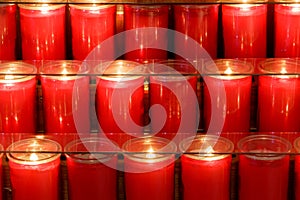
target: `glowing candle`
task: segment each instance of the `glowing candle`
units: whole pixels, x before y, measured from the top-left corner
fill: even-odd
[[[0,103],[0,132],[9,133],[29,133],[33,134],[36,130],[36,79],[35,77],[36,69],[34,66],[21,62],[10,62],[6,63],[2,63],[0,66],[0,96],[1,94]]]
[[[68,185],[69,197],[71,200],[94,199],[117,200],[117,170],[116,172],[117,164],[117,156],[109,153],[116,151],[115,145],[108,140],[102,138],[91,137],[73,141],[67,144],[65,148],[65,151],[67,155],[68,179]]]
[[[117,61],[104,63],[96,67],[97,78],[96,99],[96,107],[97,115],[100,126],[100,132],[105,133],[107,137],[118,143],[121,147],[124,142],[133,137],[137,137],[143,135],[144,109],[144,77],[139,75],[142,66],[137,62],[119,60]]]
[[[252,79],[251,74],[253,70],[253,66],[246,62],[228,59],[221,59],[205,65],[205,74],[204,79],[205,83],[204,90],[204,110],[205,130],[229,132],[239,131],[248,132],[250,129],[250,111],[251,89]],[[216,130],[215,127],[210,127],[210,123],[215,120],[224,120],[224,124],[222,130]],[[214,110],[219,110],[222,115],[215,115],[212,120]]]
[[[200,198],[207,199],[215,199],[230,200],[230,178],[231,162],[232,158],[230,153],[233,151],[234,147],[233,143],[229,140],[224,138],[212,135],[198,135],[200,136],[186,138],[179,145],[180,151],[184,153],[181,157],[181,175],[183,186],[183,200],[195,200]]]
[[[72,46],[73,58],[79,60],[84,60],[91,51],[98,45],[102,42],[115,34],[115,29],[116,5],[105,5],[91,4],[85,5],[70,4],[71,27],[72,31]],[[111,60],[114,56],[114,43],[111,44],[111,49],[105,49],[106,60]]]
[[[17,30],[16,7],[18,7],[14,4],[1,4],[0,7],[0,56],[0,60],[15,60],[16,58],[16,48]]]
[[[298,72],[299,66],[298,61],[289,59],[269,59],[264,62],[260,63],[259,67],[261,74],[258,78],[258,130],[262,132],[272,131],[276,132],[287,131],[300,131],[300,125],[298,116],[300,111],[300,93],[297,91],[300,91],[300,79],[298,75],[299,71]]]
[[[65,59],[66,57],[65,21],[65,5],[63,4],[47,5],[49,4],[19,4],[20,10],[20,24],[21,28],[22,50],[22,56],[23,60],[46,60]]]
[[[169,24],[168,23],[170,11],[170,5],[154,5],[150,6],[140,5],[124,5],[124,28],[126,32],[127,30],[125,41],[125,60],[131,60],[141,62],[149,62],[149,60],[167,60],[167,55],[168,35],[166,30]],[[146,30],[142,28],[148,28],[150,27],[152,28]]]
[[[282,57],[280,58],[289,57],[300,57],[300,31],[299,33],[300,27],[300,4],[275,4],[274,24],[275,32],[274,45],[275,43],[275,57]]]
[[[88,70],[87,66],[78,61],[57,61],[55,62],[51,62],[45,65],[41,69],[41,79],[43,99],[43,104],[45,120],[45,133],[90,133],[89,102],[89,77],[87,76]]]
[[[248,136],[238,142],[238,150],[242,153],[239,157],[239,200],[265,200],[269,199],[276,200],[284,200],[288,198],[288,187],[289,183],[288,179],[289,175],[289,167],[290,157],[288,154],[293,146],[288,141],[280,137],[271,135],[251,135],[253,136]]]
[[[201,46],[209,53],[212,58],[216,58],[217,56],[218,26],[218,22],[219,4],[215,4],[211,5],[174,5],[174,22],[175,30],[180,32],[190,37],[198,42],[200,46]],[[175,52],[177,52],[176,49],[185,49],[185,51],[189,51],[188,42],[182,42],[177,39],[175,34],[174,46],[175,44]],[[187,36],[185,41],[189,40]]]
[[[196,69],[189,63],[182,61],[170,60],[166,62],[155,63],[147,68],[151,69],[150,84],[149,90],[150,100],[150,105],[151,129],[152,133],[156,133],[156,136],[167,138],[171,140],[179,133],[189,133],[193,134],[196,133],[199,122],[199,110],[197,96],[197,82],[198,78]],[[162,107],[154,107],[158,105]]]
[[[12,144],[8,147],[8,151],[7,155],[9,160],[10,173],[10,177],[12,189],[12,196],[14,200],[59,200],[59,180],[60,158],[61,146],[57,143],[53,141],[47,139],[35,138],[28,138],[30,139],[21,140]]]
[[[125,152],[124,157],[125,183],[126,197],[127,200],[151,200],[155,199],[174,200],[174,167],[176,148],[176,144],[164,138],[154,137],[145,137],[143,138],[136,138],[128,141],[122,146]]]
[[[223,32],[224,44],[225,58],[241,58],[245,57],[256,58],[262,58],[266,57],[266,36],[267,4],[238,4],[230,5],[222,4],[222,18]]]

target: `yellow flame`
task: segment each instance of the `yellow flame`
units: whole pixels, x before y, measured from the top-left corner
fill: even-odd
[[[150,158],[155,158],[156,156],[154,153],[154,151],[152,147],[150,147],[147,152],[146,157],[147,158],[152,159]]]
[[[29,157],[30,161],[37,161],[38,159],[38,155],[35,153],[31,153],[30,158]]]
[[[230,67],[226,67],[228,68],[224,71],[225,74],[229,74],[229,75],[233,73],[232,69]]]

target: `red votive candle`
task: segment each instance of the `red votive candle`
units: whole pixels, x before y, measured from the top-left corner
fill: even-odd
[[[14,4],[4,4],[0,5],[0,56],[0,60],[15,60],[16,58],[16,42],[17,34],[16,27],[17,29],[16,20],[16,7],[18,7]]]
[[[151,71],[149,92],[150,100],[150,111],[149,111],[151,119],[151,132],[157,136],[172,139],[179,133],[189,133],[193,135],[197,132],[197,128],[199,123],[199,107],[196,93],[198,76],[196,69],[190,63],[178,60],[170,60],[166,62],[155,63],[149,67],[148,67]]]
[[[228,59],[220,59],[205,65],[204,74],[205,74],[204,79],[205,84],[204,87],[204,109],[205,131],[215,131],[232,132],[239,131],[246,132],[250,131],[250,108],[252,76],[253,66],[247,62]],[[215,123],[223,123],[223,127],[215,126]]]
[[[4,148],[1,144],[0,147],[0,152],[1,150],[0,157],[0,188],[3,188],[3,171],[2,167],[3,169],[2,164],[3,156]],[[0,194],[0,200],[4,199],[3,198],[3,193],[1,189]]]
[[[0,132],[9,133],[35,133],[36,129],[36,78],[35,74],[37,69],[32,65],[21,62],[9,62],[0,64],[0,96],[1,94],[0,103]]]
[[[115,34],[116,18],[116,5],[112,5],[84,4],[70,4],[69,8],[70,10],[71,23],[72,35],[72,46],[73,58],[79,60],[84,60],[91,51],[105,40],[111,37]],[[114,43],[112,43],[109,48],[105,48],[103,56],[101,60],[103,60],[106,56],[106,60],[112,60],[114,57]]]
[[[87,66],[78,61],[72,60],[74,61],[56,61],[48,63],[41,68],[41,83],[42,87],[45,131],[47,133],[89,133],[90,131],[89,104],[90,106],[89,93],[89,77],[87,74],[89,70]]]
[[[12,200],[59,200],[59,181],[60,159],[61,146],[57,143],[51,140],[38,138],[28,138],[30,139],[21,140],[10,145],[7,150],[8,151],[7,156],[9,160],[10,174],[10,178],[12,189]]]
[[[72,200],[94,199],[117,200],[117,170],[116,172],[117,165],[117,156],[111,152],[116,152],[115,146],[109,140],[102,138],[91,137],[73,141],[69,143],[65,146],[65,152],[67,156],[68,182],[69,199]]]
[[[20,10],[20,25],[22,44],[22,56],[23,60],[46,60],[65,59],[66,55],[65,22],[65,4],[57,4],[53,5],[49,4],[19,4]]]
[[[294,174],[294,182],[295,200],[300,200],[300,154],[299,156],[300,150],[300,137],[298,137],[294,142],[294,147],[296,151],[295,161]]]
[[[286,131],[284,132],[293,131],[300,131],[299,115],[300,111],[300,77],[296,74],[299,74],[299,66],[298,61],[289,59],[269,59],[259,64],[259,68],[262,74],[258,78],[258,130],[262,132],[267,132],[272,131],[277,132]]]
[[[262,58],[266,57],[266,34],[267,8],[267,4],[238,4],[230,5],[222,4],[222,19],[223,31],[225,58]]]
[[[195,200],[200,198],[209,200],[213,199],[220,200],[230,200],[230,179],[231,161],[232,159],[231,154],[234,148],[234,144],[229,140],[225,138],[212,135],[199,135],[197,136],[184,139],[179,145],[180,151],[184,153],[181,157],[181,178],[183,186],[183,200]]]
[[[174,5],[174,20],[175,30],[180,32],[188,36],[198,42],[200,46],[204,48],[209,54],[212,58],[216,58],[217,56],[218,26],[218,22],[219,4],[214,4],[210,5]],[[186,51],[190,51],[190,47],[188,46],[188,42],[189,38],[188,37],[183,41],[178,40],[175,35],[174,43],[175,47],[175,52],[178,52],[177,49],[183,49]]]
[[[141,5],[124,5],[124,28],[126,32],[125,41],[125,60],[131,60],[141,62],[148,62],[151,60],[167,60],[168,36],[167,32],[170,9],[170,5],[153,5],[149,6]]]
[[[277,136],[269,135],[252,135],[244,138],[238,142],[238,148],[241,153],[239,156],[239,200],[284,200],[288,199],[288,188],[289,166],[290,156],[286,153],[290,152],[292,146],[289,141]]]
[[[100,127],[100,132],[104,132],[107,137],[121,146],[124,142],[133,137],[143,136],[144,106],[144,77],[140,75],[142,66],[138,63],[131,61],[118,60],[113,62],[105,62],[96,67],[95,72],[97,74],[96,83],[96,111]]]
[[[176,146],[173,142],[163,138],[155,137],[146,137],[142,138],[137,138],[127,141],[123,146],[124,153],[125,187],[126,200],[151,200],[155,199],[172,200],[174,199],[174,169]]]
[[[275,57],[300,57],[300,31],[299,33],[300,25],[300,4],[275,4],[274,23],[275,33],[275,42],[274,40],[275,48]]]

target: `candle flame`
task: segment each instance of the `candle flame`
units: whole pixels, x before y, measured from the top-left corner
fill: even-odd
[[[31,160],[29,161],[37,161],[38,159],[38,155],[35,153],[33,153],[31,154],[29,159]]]
[[[12,75],[5,75],[4,78],[6,80],[13,80],[14,78],[14,76]]]
[[[224,73],[229,75],[233,73],[232,69],[230,67],[226,67],[228,68],[224,71]]]
[[[146,158],[153,159],[151,158],[156,158],[156,154],[155,156],[154,151],[152,147],[150,147],[147,152],[146,157]]]
[[[284,67],[283,67],[280,72],[282,74],[286,74],[287,72],[286,68]]]

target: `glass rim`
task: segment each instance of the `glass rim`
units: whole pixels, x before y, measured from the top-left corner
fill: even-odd
[[[250,62],[241,60],[233,59],[215,59],[215,60],[204,63],[203,73],[208,75],[223,76],[228,76],[233,75],[239,77],[251,76],[254,70],[254,67]],[[228,73],[227,70],[230,69]]]
[[[153,136],[145,136],[147,137],[142,137],[136,138],[129,140],[123,144],[122,149],[123,152],[125,157],[131,160],[136,161],[143,163],[156,163],[160,162],[165,161],[173,157],[177,152],[177,145],[172,141],[165,138]],[[141,147],[142,151],[131,149],[132,145],[138,145]],[[155,148],[151,145],[159,145],[159,148]],[[146,151],[150,149],[154,151]],[[151,148],[153,147],[154,149]]]
[[[116,155],[118,149],[116,148],[117,144],[115,144],[111,141],[107,141],[106,139],[97,137],[89,137],[87,138],[77,139],[70,142],[64,147],[64,151],[67,157],[68,157],[77,162],[82,163],[88,164],[104,162],[109,161],[112,157]],[[87,153],[83,153],[81,150],[79,154],[74,153],[77,151],[71,151],[71,147],[72,148],[78,145],[82,145],[85,146],[89,144],[87,143],[98,143],[100,142],[105,143],[109,145],[114,145],[115,148],[110,151],[106,151],[105,155],[105,151],[97,152],[97,156],[90,156],[94,153],[89,152],[89,149],[87,149]]]
[[[238,141],[237,146],[238,149],[240,153],[245,154],[245,156],[256,159],[260,159],[260,158],[264,160],[269,158],[273,160],[277,158],[280,158],[284,155],[282,154],[289,153],[292,149],[292,144],[286,139],[282,137],[274,135],[261,134],[252,135],[248,136],[247,136]],[[275,151],[273,152],[268,151],[264,152],[255,150],[246,150],[242,147],[247,143],[250,143],[257,140],[260,141],[276,141],[283,145],[285,145],[284,146],[286,150]]]
[[[300,137],[299,137],[295,139],[294,142],[293,146],[294,146],[296,151],[298,152],[296,153],[300,153]]]
[[[51,162],[55,160],[61,156],[62,147],[59,143],[53,140],[48,139],[44,138],[26,138],[28,139],[23,139],[13,143],[7,148],[7,152],[6,154],[9,160],[15,163],[25,165],[37,165]],[[43,155],[43,158],[31,160],[29,154],[32,155],[32,154],[36,154]],[[51,145],[53,149],[41,148],[46,144]],[[23,147],[26,149],[21,149],[19,150],[14,148]],[[26,156],[26,158],[21,158],[20,154],[24,156],[22,157]],[[41,147],[37,149],[36,150],[37,147]]]
[[[99,10],[107,8],[116,7],[116,5],[110,4],[93,3],[89,3],[77,4],[74,2],[75,3],[70,3],[69,6],[77,9],[83,10],[87,9],[88,10]]]
[[[270,58],[263,61],[259,62],[258,67],[259,72],[261,72],[262,74],[266,74],[273,75],[271,74],[278,75],[282,75],[287,76],[290,74],[299,74],[300,72],[300,60],[295,59],[291,58]],[[281,71],[283,70],[282,65],[284,65],[284,67],[285,71]]]
[[[8,62],[0,63],[0,83],[13,83],[26,81],[34,78],[37,72],[37,68],[33,65],[22,61],[10,61],[12,62]]]
[[[219,160],[231,155],[231,154],[234,150],[234,145],[232,141],[224,137],[215,135],[209,135],[205,134],[207,135],[199,135],[193,136],[186,138],[179,143],[179,149],[181,153],[187,157],[197,160],[211,160],[209,161],[215,160]],[[204,143],[209,141],[211,144],[208,144],[209,149],[208,148],[203,149],[203,147],[201,146],[195,149],[189,150],[189,149],[193,142],[201,143],[203,145]],[[215,145],[221,142],[227,145],[227,148],[225,148],[222,151],[213,149],[214,148],[210,145]],[[201,152],[202,149],[204,150],[208,150],[210,151],[208,152],[204,152],[206,151]],[[185,153],[189,153],[190,154],[185,154]]]
[[[19,7],[23,9],[30,10],[40,10],[40,8],[43,8],[48,11],[53,10],[59,9],[66,6],[66,4],[58,4],[48,3],[50,4],[45,3],[41,4],[37,3],[32,3],[30,4],[18,4]]]

